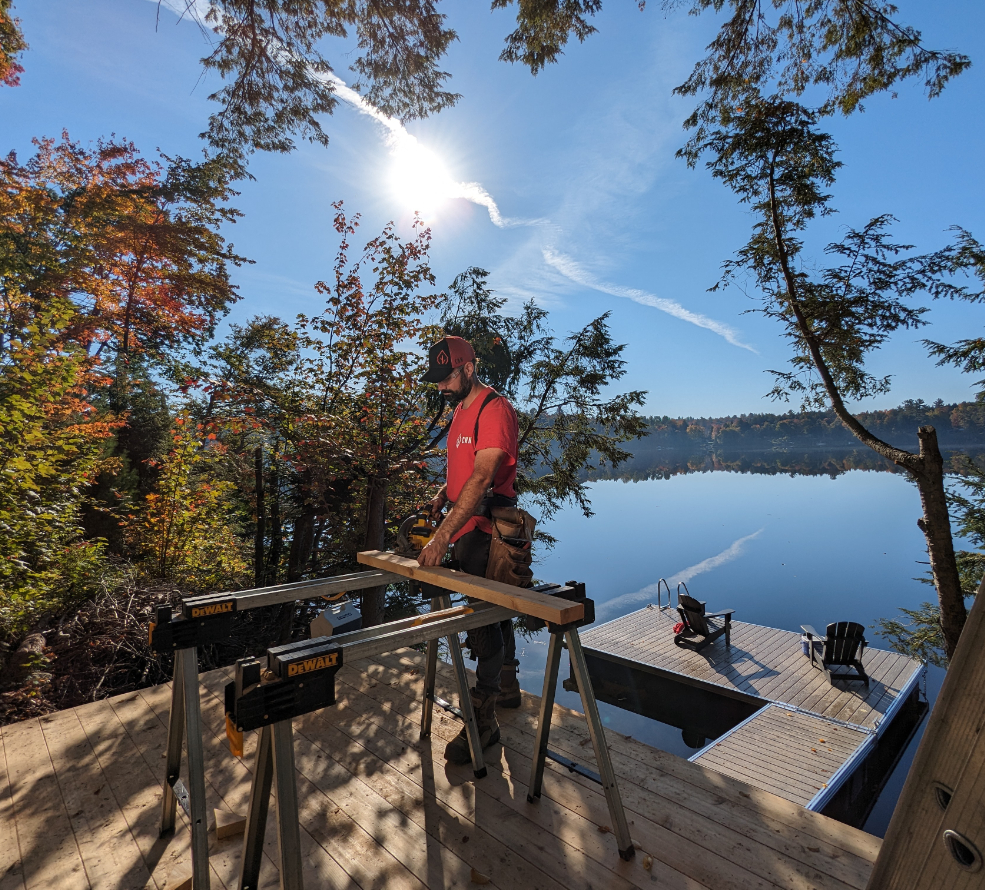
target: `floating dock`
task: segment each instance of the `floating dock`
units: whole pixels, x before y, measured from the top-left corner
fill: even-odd
[[[631,671],[653,679],[664,705],[688,716],[701,728],[691,733],[716,739],[689,758],[694,762],[820,812],[870,753],[902,708],[915,698],[924,667],[920,661],[894,652],[867,647],[862,657],[870,684],[834,682],[803,653],[799,633],[732,620],[730,647],[723,636],[699,651],[674,646],[673,626],[679,619],[675,610],[652,605],[606,624],[586,629],[581,637],[598,698],[620,704],[618,692],[634,685],[625,675]],[[647,713],[638,703],[632,709]]]
[[[423,654],[408,650],[346,665],[337,676],[338,705],[294,720],[305,886],[353,890],[466,890],[481,884],[504,890],[579,890],[583,888],[733,890],[864,890],[881,840],[746,783],[608,731],[607,737],[638,855],[622,862],[612,841],[604,795],[595,783],[548,760],[542,800],[531,805],[526,797],[539,698],[527,695],[522,709],[502,712],[503,745],[488,749],[488,776],[475,782],[470,767],[446,766],[441,751],[461,725],[443,712],[435,712],[432,739],[419,741]],[[162,685],[0,728],[0,889],[11,890],[106,888],[165,890],[178,884],[190,857],[189,829],[180,810],[177,834],[158,839],[170,688]],[[256,734],[248,733],[242,761],[229,754],[224,729],[223,690],[232,670],[201,674],[208,807],[242,814],[246,811]],[[551,749],[594,769],[586,722],[581,714],[556,706],[552,723]],[[219,840],[210,832],[211,887],[234,889],[238,881],[243,836]],[[277,887],[275,832],[269,829],[260,887]],[[439,663],[439,689],[454,689],[452,669]]]

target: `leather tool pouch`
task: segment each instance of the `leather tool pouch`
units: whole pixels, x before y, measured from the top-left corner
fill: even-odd
[[[489,558],[485,578],[523,588],[530,588],[533,582],[532,561],[532,545],[536,520],[527,512],[514,506],[489,508],[492,527]]]

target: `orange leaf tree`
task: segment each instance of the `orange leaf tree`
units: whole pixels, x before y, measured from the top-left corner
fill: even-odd
[[[22,164],[14,153],[0,160],[0,351],[54,301],[71,310],[59,332],[60,343],[80,349],[88,359],[90,394],[125,421],[134,406],[134,395],[159,413],[165,410],[155,392],[152,370],[166,370],[182,350],[199,347],[238,294],[229,277],[229,266],[245,262],[219,232],[223,223],[236,221],[237,212],[229,207],[231,171],[224,161],[207,159],[197,165],[177,157],[151,163],[139,156],[132,142],[110,139],[88,147],[72,142],[65,133],[61,140],[36,139],[36,153]],[[124,422],[112,447],[126,477],[130,466],[147,476],[146,459],[167,450],[163,435],[169,423],[142,423],[160,433],[153,442]],[[103,473],[98,484],[104,508],[119,505],[111,492],[122,482]],[[116,523],[95,522],[95,529],[115,541]]]
[[[166,359],[170,352],[206,338],[237,295],[227,267],[245,262],[219,232],[220,226],[240,216],[224,203],[232,196],[230,167],[213,158],[196,165],[182,158],[164,158],[168,166],[142,159],[131,142],[112,140],[98,142],[95,147],[83,147],[63,134],[62,140],[36,139],[37,153],[22,165],[13,152],[0,162],[0,234],[7,257],[0,281],[2,292],[15,287],[38,306],[54,294],[68,298],[77,309],[68,334],[116,375],[131,356],[142,353],[156,360]]]

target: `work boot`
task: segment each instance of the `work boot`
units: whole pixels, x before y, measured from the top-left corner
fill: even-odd
[[[481,747],[483,750],[500,741],[500,730],[495,711],[497,697],[495,693],[481,693],[472,687],[470,694],[473,709],[475,714]],[[461,731],[446,747],[444,754],[445,759],[454,764],[466,764],[472,762],[466,726]]]
[[[500,676],[500,691],[497,701],[497,707],[512,709],[521,707],[521,689],[517,677],[518,662],[504,663],[501,669]]]

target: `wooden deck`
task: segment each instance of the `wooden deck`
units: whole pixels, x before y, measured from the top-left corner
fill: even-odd
[[[580,636],[587,654],[615,660],[688,682],[711,685],[722,692],[785,704],[817,715],[879,733],[887,716],[891,716],[919,678],[923,665],[918,660],[883,649],[866,648],[862,662],[871,680],[867,689],[862,683],[832,685],[823,671],[817,669],[803,653],[798,633],[732,620],[731,647],[726,647],[723,636],[699,652],[674,646],[672,626],[679,620],[676,611],[651,606],[586,631]]]
[[[873,733],[771,703],[734,729],[692,757],[691,761],[766,790],[806,807],[834,783],[839,772],[862,756],[874,744]]]
[[[603,795],[597,785],[548,761],[542,800],[528,805],[526,794],[538,701],[529,695],[523,708],[503,715],[503,745],[489,749],[489,776],[475,783],[469,767],[447,767],[440,756],[445,743],[460,727],[448,714],[436,713],[432,741],[418,741],[422,655],[408,651],[346,666],[338,674],[338,706],[294,721],[306,887],[417,890],[473,886],[473,868],[501,890],[588,888],[669,888],[827,890],[864,887],[880,845],[878,839],[741,782],[610,732],[608,737],[632,834],[641,849],[632,863],[619,860]],[[157,839],[170,688],[159,686],[0,729],[0,890],[167,888],[189,858],[189,833],[183,825],[172,838]],[[245,813],[255,734],[247,734],[245,760],[231,757],[224,738],[222,696],[227,671],[201,675],[209,806]],[[556,708],[551,738],[551,748],[588,765],[593,759],[582,715]],[[212,887],[236,887],[242,838],[217,841],[212,833]],[[267,834],[261,886],[276,886],[276,841],[272,829]],[[450,690],[451,672],[442,665],[439,684]]]

